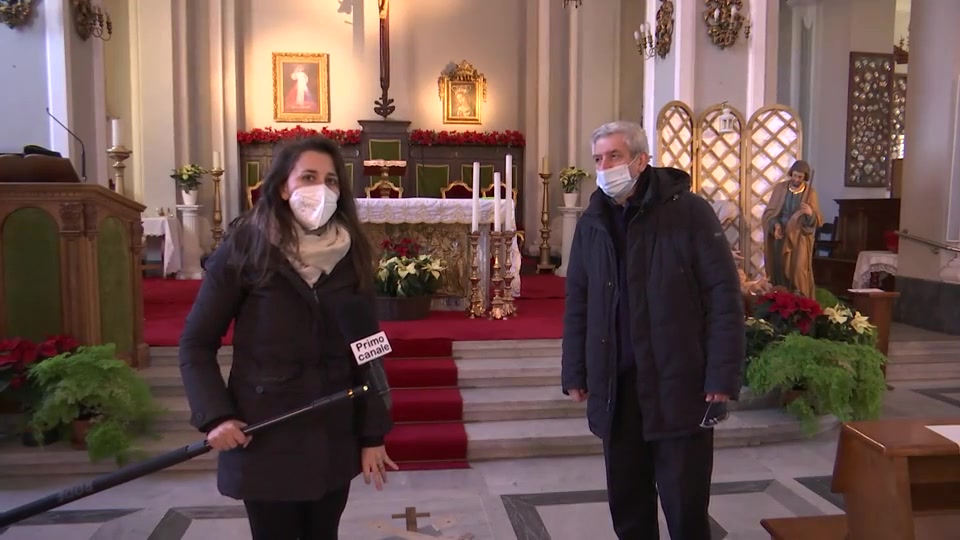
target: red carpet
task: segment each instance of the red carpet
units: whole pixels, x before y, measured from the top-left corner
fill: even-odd
[[[463,400],[457,385],[457,368],[452,356],[453,341],[531,339],[555,339],[561,337],[564,305],[564,279],[551,275],[522,275],[522,297],[515,301],[519,315],[517,319],[505,321],[470,320],[461,312],[433,312],[428,319],[420,321],[387,321],[380,324],[389,336],[393,351],[384,364],[392,390],[394,428],[387,438],[388,453],[405,470],[452,468],[467,467],[467,439],[463,421]],[[177,346],[184,321],[200,286],[201,280],[144,279],[145,342],[152,346]],[[224,344],[231,344],[232,328],[224,340]]]

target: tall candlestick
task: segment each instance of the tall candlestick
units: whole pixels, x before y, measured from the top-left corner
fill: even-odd
[[[494,232],[501,232],[501,212],[500,208],[501,194],[501,177],[499,172],[494,172]]]
[[[220,152],[218,151],[214,151],[213,154],[213,168],[216,169],[220,169],[222,168],[221,157]]]
[[[114,117],[111,121],[111,137],[112,147],[118,147],[122,146],[122,134],[121,130],[120,119]]]
[[[480,186],[480,166],[479,162],[474,162],[473,165],[472,188],[472,219],[471,223],[472,227],[471,232],[476,232],[479,228]]]
[[[514,230],[515,224],[513,201],[512,155],[507,154],[506,159],[506,196],[507,200],[506,209],[506,214],[504,222],[505,226],[505,230],[510,231]]]

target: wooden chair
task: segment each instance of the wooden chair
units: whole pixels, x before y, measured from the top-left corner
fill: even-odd
[[[450,183],[440,190],[442,200],[443,199],[472,199],[472,188],[462,181],[455,181]]]
[[[381,180],[371,186],[365,188],[365,193],[367,198],[402,198],[403,188],[395,185],[388,180]]]
[[[246,188],[246,192],[248,207],[252,208],[260,198],[261,188],[263,183],[262,179],[255,184]]]

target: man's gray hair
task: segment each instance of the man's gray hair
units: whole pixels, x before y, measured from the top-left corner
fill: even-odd
[[[641,154],[650,154],[649,146],[646,134],[642,126],[638,123],[627,121],[613,121],[605,124],[593,131],[591,138],[591,143],[595,145],[598,140],[604,138],[614,135],[619,134],[623,135],[632,157]]]

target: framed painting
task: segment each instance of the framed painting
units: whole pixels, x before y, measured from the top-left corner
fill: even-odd
[[[439,95],[442,105],[442,120],[444,124],[482,124],[482,103],[486,101],[487,93],[487,88],[485,76],[477,71],[470,63],[465,60],[443,72],[438,80],[438,87]]]
[[[274,113],[275,122],[330,123],[329,55],[325,53],[273,53]]]

